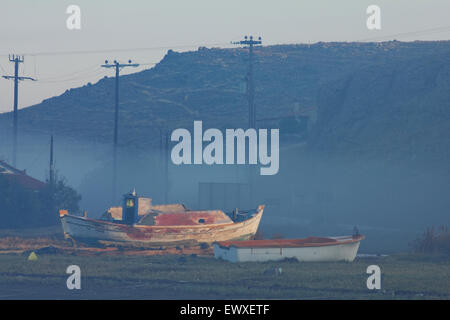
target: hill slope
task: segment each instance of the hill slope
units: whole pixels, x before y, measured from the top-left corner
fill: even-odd
[[[437,151],[442,153],[449,142],[441,137],[447,130],[448,105],[449,69],[446,65],[449,56],[450,42],[391,42],[381,43],[319,43],[312,45],[281,45],[256,48],[255,69],[257,118],[286,116],[303,107],[318,107],[318,120],[308,140],[312,150],[327,150],[331,152],[348,152],[359,146],[358,152],[375,148],[377,152],[405,147],[409,156],[415,156],[411,144],[420,144],[422,152]],[[247,49],[214,49],[199,48],[198,51],[179,53],[171,51],[152,69],[121,77],[119,144],[140,147],[159,144],[159,128],[192,127],[192,120],[203,120],[206,126],[222,128],[243,127],[247,122],[247,110],[244,86],[247,69]],[[112,139],[114,108],[114,78],[105,78],[96,83],[68,90],[63,94],[20,111],[20,126],[23,131],[31,130],[71,137],[81,141],[95,141],[109,143]],[[12,114],[1,114],[0,124],[3,128],[10,126]],[[277,122],[273,126],[283,127],[283,123]]]
[[[449,160],[450,156],[450,70],[449,62],[450,52],[423,56],[419,58],[396,58],[380,64],[374,64],[356,71],[340,80],[321,88],[318,100],[318,120],[310,139],[310,148],[336,154],[365,154],[390,158],[406,157],[412,160],[420,159]]]

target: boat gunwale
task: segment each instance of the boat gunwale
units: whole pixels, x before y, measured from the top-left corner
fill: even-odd
[[[273,244],[269,244],[259,245],[255,242],[254,245],[249,244],[247,245],[248,242],[253,242],[266,241],[264,240],[259,240],[237,241],[220,241],[212,243],[224,249],[229,249],[232,247],[239,249],[257,249],[261,248],[263,249],[276,248],[276,249],[283,248],[296,248],[319,247],[335,246],[337,245],[350,244],[359,242],[365,239],[365,235],[360,235],[356,237],[350,236],[343,238],[342,237],[338,238],[329,237],[328,239],[336,241],[317,243],[312,242],[301,244],[297,244],[293,241],[298,240],[303,240],[308,238],[298,239],[283,239],[284,243],[279,241],[279,242],[274,241]],[[246,244],[241,243],[245,242]]]
[[[264,207],[260,208],[259,206],[257,213],[255,215],[244,221],[218,224],[208,224],[186,225],[168,225],[164,226],[154,225],[139,225],[135,224],[131,225],[117,223],[109,221],[97,219],[72,215],[67,213],[60,216],[61,220],[66,217],[96,223],[101,225],[104,224],[112,226],[116,226],[120,228],[125,227],[141,229],[163,229],[174,228],[178,229],[195,228],[206,228],[211,227],[215,228],[231,226],[236,226],[255,220],[259,216],[263,214]]]

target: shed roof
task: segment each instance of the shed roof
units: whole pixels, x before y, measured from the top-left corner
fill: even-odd
[[[5,177],[10,181],[19,184],[24,187],[29,189],[36,190],[41,189],[45,187],[45,183],[32,177],[27,175],[26,171],[22,171],[10,165],[5,162],[0,160],[0,174]]]

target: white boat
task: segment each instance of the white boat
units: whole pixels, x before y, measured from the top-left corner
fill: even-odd
[[[214,242],[214,254],[216,258],[226,260],[231,262],[268,261],[276,261],[288,258],[294,258],[301,262],[317,262],[352,261],[355,259],[360,243],[364,236],[359,235],[335,237],[310,237],[302,239],[285,239],[263,240],[235,241]]]

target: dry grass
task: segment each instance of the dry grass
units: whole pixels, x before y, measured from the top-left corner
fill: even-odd
[[[27,254],[0,254],[0,299],[21,298],[39,299],[43,298],[58,299],[74,298],[137,299],[391,299],[450,299],[450,258],[445,255],[406,254],[393,256],[358,259],[351,263],[301,263],[290,261],[255,263],[233,263],[217,260],[210,256],[199,256],[185,251],[183,256],[171,254],[155,254],[158,250],[148,251],[121,251],[116,248],[104,249],[98,248],[88,254],[80,254],[84,248],[72,252],[68,250],[51,254],[38,254],[38,261],[27,261]],[[73,264],[80,266],[82,273],[82,290],[75,292],[66,289],[66,267]],[[382,290],[376,291],[368,290],[366,286],[367,275],[366,270],[370,264],[379,265],[382,271]],[[17,247],[30,245],[29,239],[21,245],[18,239],[2,239],[6,242]],[[33,244],[48,244],[48,240],[37,238]],[[281,276],[267,271],[282,268]]]
[[[162,250],[156,249],[125,248],[121,247],[108,246],[90,247],[81,243],[77,243],[76,247],[68,240],[57,238],[38,237],[34,238],[4,237],[0,239],[0,254],[16,253],[21,254],[27,254],[34,250],[38,254],[42,252],[46,254],[49,252],[56,252],[61,254],[90,256],[95,255],[113,255],[136,256],[142,256],[163,255],[167,254],[176,255],[213,255],[213,249],[211,246],[179,247],[175,247]]]
[[[0,251],[19,251],[34,250],[45,247],[52,246],[67,246],[67,242],[61,239],[57,239],[44,237],[31,238],[9,237],[0,238]]]

